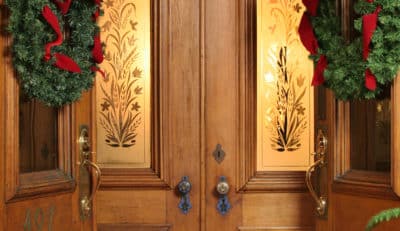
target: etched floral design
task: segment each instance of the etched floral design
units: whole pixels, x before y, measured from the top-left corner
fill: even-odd
[[[143,93],[142,69],[138,63],[138,59],[140,56],[136,43],[137,39],[136,35],[138,22],[133,19],[136,14],[136,7],[134,3],[127,3],[122,0],[105,0],[103,6],[108,18],[101,27],[105,37],[104,41],[107,45],[105,53],[106,79],[100,83],[100,88],[102,92],[103,96],[100,103],[100,113],[99,123],[106,132],[104,140],[108,146],[115,147],[130,147],[136,144],[136,140],[138,133],[137,129],[142,122],[142,107],[139,98]]]
[[[280,47],[276,67],[276,73],[277,77],[276,84],[276,95],[271,97],[276,103],[272,108],[268,108],[266,113],[268,122],[267,125],[270,132],[271,147],[279,152],[288,151],[295,151],[301,147],[301,136],[307,127],[307,122],[305,113],[306,109],[303,105],[303,101],[306,91],[306,87],[303,85],[304,81],[302,76],[294,77],[294,72],[288,71],[287,58],[287,47]]]
[[[272,72],[266,76],[266,83],[270,92],[267,97],[266,103],[269,103],[264,112],[264,117],[265,125],[269,134],[265,142],[270,142],[272,149],[280,152],[289,151],[289,152],[298,150],[301,146],[302,136],[308,127],[307,116],[308,111],[304,103],[306,99],[307,87],[305,83],[306,78],[297,67],[301,65],[294,54],[295,47],[299,45],[300,41],[298,33],[299,17],[304,9],[298,0],[281,0],[273,2],[278,5],[271,8],[270,14],[276,22],[269,28],[273,34],[278,24],[282,35],[279,43],[270,49],[267,55]]]

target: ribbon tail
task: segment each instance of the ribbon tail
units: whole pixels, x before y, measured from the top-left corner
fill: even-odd
[[[56,53],[54,55],[56,59],[56,62],[53,64],[60,69],[75,73],[81,73],[81,70],[77,63],[74,60],[64,54]]]
[[[61,11],[63,15],[67,14],[67,13],[69,10],[72,0],[66,0],[62,1],[58,0],[53,0],[53,1]]]
[[[312,86],[318,86],[324,83],[325,79],[324,76],[324,72],[327,67],[328,64],[327,59],[325,55],[321,55],[319,59],[316,67],[314,71],[314,75],[312,81]]]
[[[102,63],[104,59],[101,43],[100,36],[98,33],[94,38],[94,44],[92,52],[92,55],[96,63]]]
[[[307,10],[310,14],[310,15],[315,16],[317,15],[317,10],[319,2],[319,0],[303,0],[303,4],[304,4]]]
[[[369,68],[367,70],[366,68],[365,75],[365,86],[368,90],[373,91],[376,89],[377,85],[376,77],[375,76]]]
[[[312,25],[307,15],[305,14],[304,13],[300,23],[298,31],[299,31],[300,39],[307,50],[312,54],[317,54],[318,46],[318,42],[315,36]]]
[[[96,66],[92,66],[91,69],[91,71],[95,72],[99,72],[102,76],[105,81],[106,79],[106,77],[105,72]]]
[[[97,6],[97,8],[94,14],[93,15],[94,21],[96,21],[100,14],[100,12],[101,0],[94,0],[94,1]]]
[[[57,35],[57,39],[52,42],[47,43],[45,46],[45,55],[44,57],[46,61],[50,60],[51,56],[51,48],[54,46],[62,45],[63,39],[57,16],[53,13],[51,9],[47,5],[43,7],[42,14],[42,15],[45,19],[50,25]]]
[[[382,10],[378,6],[374,13],[364,15],[362,18],[363,28],[363,60],[367,60],[370,51],[369,48],[372,38],[373,34],[375,31],[377,27],[378,17],[379,12]]]

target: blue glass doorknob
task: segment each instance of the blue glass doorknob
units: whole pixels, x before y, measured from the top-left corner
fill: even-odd
[[[183,214],[187,214],[192,207],[190,200],[189,193],[191,190],[191,183],[189,182],[189,178],[188,176],[184,176],[177,186],[178,191],[181,197],[178,207],[181,211]]]

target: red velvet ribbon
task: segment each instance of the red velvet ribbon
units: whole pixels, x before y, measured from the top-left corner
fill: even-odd
[[[101,43],[100,36],[100,34],[96,34],[94,38],[94,46],[92,52],[93,59],[94,59],[96,63],[102,63],[104,59]]]
[[[53,0],[53,1],[61,11],[64,16],[69,10],[72,0],[66,0],[62,1],[58,0]]]
[[[315,16],[317,15],[317,11],[319,2],[319,0],[304,0],[302,1],[310,15]]]
[[[363,60],[367,60],[369,55],[370,49],[370,45],[374,32],[376,31],[378,19],[378,15],[381,10],[381,6],[378,6],[374,12],[370,14],[367,14],[362,17],[363,29]],[[371,91],[375,90],[377,85],[375,76],[369,68],[365,72],[365,87]],[[374,1],[372,0],[367,0],[367,2],[371,3]]]
[[[105,72],[98,67],[97,66],[93,66],[89,69],[92,69],[90,70],[94,72],[98,72],[103,76],[104,80],[106,77]]]
[[[44,57],[46,61],[50,60],[51,56],[51,48],[54,46],[62,45],[63,39],[61,31],[57,17],[47,5],[43,7],[42,14],[43,16],[50,25],[57,35],[57,39],[52,42],[47,43],[45,46],[45,55]]]
[[[94,36],[94,45],[92,51],[92,56],[94,60],[97,64],[99,64],[103,62],[104,58],[103,52],[101,44],[100,33],[99,33]],[[101,0],[94,0],[94,1],[97,6],[97,8],[93,15],[93,20],[97,22],[98,16],[99,18],[100,12]],[[105,77],[105,73],[101,69],[96,66],[94,66],[90,69],[94,72],[98,71],[103,77],[104,79]]]
[[[366,68],[365,75],[365,87],[370,90],[375,90],[377,86],[377,83],[375,75],[373,74],[369,68],[367,70]]]
[[[363,26],[363,56],[364,60],[367,60],[370,51],[369,46],[371,42],[373,34],[375,31],[377,27],[378,17],[379,12],[381,11],[381,7],[379,5],[376,10],[373,13],[364,15],[362,18]]]
[[[309,14],[315,17],[317,13],[317,9],[319,1],[317,0],[303,0],[303,4],[306,6],[307,10],[303,15],[300,23],[298,31],[299,33],[300,39],[305,47],[311,54],[316,55],[318,52],[318,42],[314,33],[314,28],[313,30],[312,24],[309,19]],[[328,64],[326,56],[320,54],[320,56],[314,71],[314,75],[312,81],[312,86],[316,86],[320,85],[324,83],[324,76],[323,74]]]
[[[68,71],[75,73],[81,73],[81,70],[77,63],[72,59],[70,57],[60,53],[55,53],[54,56],[56,58],[56,62],[53,64],[60,69]]]
[[[315,36],[313,28],[311,23],[307,14],[303,14],[302,19],[301,19],[298,31],[299,31],[300,39],[305,47],[310,53],[314,55],[317,54],[318,48],[318,42]]]
[[[45,5],[42,11],[42,14],[45,19],[50,25],[57,35],[57,39],[52,42],[47,43],[45,46],[45,53],[44,57],[45,61],[49,61],[52,57],[51,53],[51,49],[52,47],[61,45],[63,41],[63,38],[58,20],[56,16],[49,7],[50,6]],[[76,73],[81,73],[81,70],[74,60],[67,56],[59,53],[55,53],[54,56],[56,60],[54,64],[57,67],[63,70],[65,70]]]
[[[327,58],[325,55],[320,55],[318,62],[314,71],[313,79],[312,80],[312,84],[313,86],[317,86],[323,84],[325,80],[324,77],[324,72],[328,65]]]
[[[92,55],[96,63],[102,63],[104,58],[101,44],[100,34],[99,33],[94,36],[94,45],[92,51]],[[94,1],[97,6],[97,8],[93,16],[95,22],[98,18],[100,13],[101,0],[94,0]]]

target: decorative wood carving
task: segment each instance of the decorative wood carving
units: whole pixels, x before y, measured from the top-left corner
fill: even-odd
[[[150,168],[133,168],[125,167],[121,168],[109,167],[106,164],[101,166],[102,176],[101,189],[132,188],[171,188],[170,184],[168,167],[167,162],[170,158],[165,155],[166,151],[165,146],[168,145],[165,127],[168,122],[166,119],[169,111],[167,107],[162,105],[168,105],[168,87],[165,79],[169,70],[165,63],[168,58],[168,28],[167,1],[151,0],[151,62],[150,66],[151,72],[151,163]],[[96,121],[94,117],[92,120]]]
[[[257,90],[256,75],[257,66],[256,35],[257,30],[256,25],[256,0],[245,0],[240,2],[240,9],[239,16],[240,22],[239,26],[240,46],[239,62],[240,84],[240,132],[240,150],[238,174],[237,190],[245,192],[254,191],[277,191],[281,192],[296,191],[306,191],[305,180],[305,171],[265,171],[263,172],[257,171],[256,158],[256,104],[256,94]]]

